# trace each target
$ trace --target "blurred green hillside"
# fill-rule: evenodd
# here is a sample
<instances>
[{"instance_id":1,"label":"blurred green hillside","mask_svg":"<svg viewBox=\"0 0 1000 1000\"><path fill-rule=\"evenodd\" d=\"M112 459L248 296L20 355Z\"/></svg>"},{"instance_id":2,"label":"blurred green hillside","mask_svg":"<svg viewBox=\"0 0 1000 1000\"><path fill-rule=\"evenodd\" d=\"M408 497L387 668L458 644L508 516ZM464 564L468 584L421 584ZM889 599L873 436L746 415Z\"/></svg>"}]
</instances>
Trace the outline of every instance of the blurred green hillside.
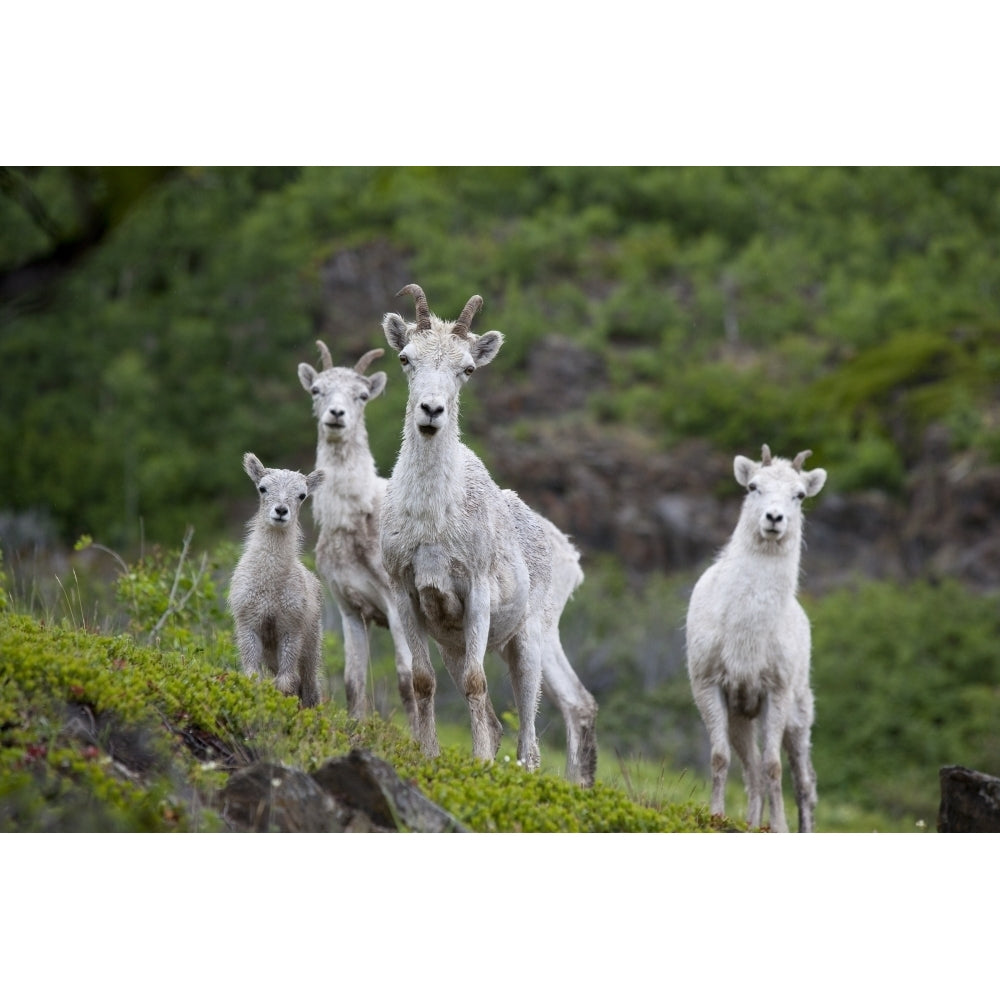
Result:
<instances>
[{"instance_id":1,"label":"blurred green hillside","mask_svg":"<svg viewBox=\"0 0 1000 1000\"><path fill-rule=\"evenodd\" d=\"M991 463L1000 460L1000 171L991 169L624 168L143 168L5 168L0 189L0 457L5 513L31 514L67 544L85 531L123 548L147 539L176 540L191 523L203 539L230 532L244 493L239 456L250 448L274 464L310 465L314 431L294 366L316 357L314 339L323 336L341 363L381 341L381 313L408 305L392 296L407 280L422 283L436 313L454 316L473 292L486 299L476 329L501 328L508 339L492 370L462 396L473 425L488 386L525 378L530 351L547 335L559 334L600 358L605 380L586 402L587 419L603 427L639 428L665 450L688 438L703 439L726 455L768 442L778 453L812 447L839 490L868 487L898 491L929 424L943 425L956 449L973 448ZM389 396L369 416L373 449L384 474L394 461L403 402L401 382L391 364Z\"/></svg>"}]
</instances>

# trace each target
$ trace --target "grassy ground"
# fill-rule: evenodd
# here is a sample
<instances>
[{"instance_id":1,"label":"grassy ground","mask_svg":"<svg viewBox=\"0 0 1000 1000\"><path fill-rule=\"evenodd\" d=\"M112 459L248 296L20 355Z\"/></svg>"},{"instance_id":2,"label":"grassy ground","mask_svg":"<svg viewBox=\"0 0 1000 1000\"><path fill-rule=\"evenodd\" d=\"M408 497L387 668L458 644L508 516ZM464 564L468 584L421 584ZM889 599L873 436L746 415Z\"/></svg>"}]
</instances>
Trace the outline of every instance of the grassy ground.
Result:
<instances>
[{"instance_id":1,"label":"grassy ground","mask_svg":"<svg viewBox=\"0 0 1000 1000\"><path fill-rule=\"evenodd\" d=\"M603 785L621 792L634 802L647 808L660 809L666 805L699 804L707 807L710 799L710 783L707 777L689 772L672 770L664 763L637 757L622 758L604 746L599 746L597 781ZM893 817L862 809L849 802L824 797L820 786L820 797L816 812L816 830L822 833L904 833L934 831L937 816L915 816ZM460 722L439 720L439 735L442 745L467 753L471 753L471 738L468 726ZM746 799L739 767L735 766L731 771L726 800L729 818L738 824L745 814ZM565 772L565 753L559 747L543 744L541 774L561 777ZM505 730L497 760L516 757L516 722L505 716ZM790 828L796 828L797 814L794 800L786 787L785 806Z\"/></svg>"},{"instance_id":2,"label":"grassy ground","mask_svg":"<svg viewBox=\"0 0 1000 1000\"><path fill-rule=\"evenodd\" d=\"M721 828L700 804L664 802L653 806L637 802L621 789L602 784L585 791L561 779L556 761L542 774L528 774L513 760L506 742L495 762L483 763L446 743L439 758L427 761L402 727L375 714L360 723L350 719L336 700L303 710L294 699L280 695L270 682L252 680L197 651L164 652L124 636L101 636L85 630L43 623L29 616L0 612L0 830L8 832L187 832L226 829L214 805L229 772L254 760L271 760L309 772L354 746L363 746L382 758L471 830L485 832L702 832Z\"/></svg>"}]
</instances>

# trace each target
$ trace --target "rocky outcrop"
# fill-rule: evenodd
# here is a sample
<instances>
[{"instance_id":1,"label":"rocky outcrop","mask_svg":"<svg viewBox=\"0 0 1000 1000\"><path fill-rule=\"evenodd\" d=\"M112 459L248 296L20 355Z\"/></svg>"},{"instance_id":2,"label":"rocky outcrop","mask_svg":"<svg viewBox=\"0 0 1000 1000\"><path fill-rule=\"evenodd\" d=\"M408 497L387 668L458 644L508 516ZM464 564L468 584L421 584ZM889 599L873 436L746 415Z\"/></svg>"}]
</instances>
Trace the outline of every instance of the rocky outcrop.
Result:
<instances>
[{"instance_id":1,"label":"rocky outcrop","mask_svg":"<svg viewBox=\"0 0 1000 1000\"><path fill-rule=\"evenodd\" d=\"M220 794L219 811L232 830L253 832L461 832L464 828L455 818L425 797L411 784L402 780L388 763L365 750L355 748L347 756L331 759L310 774L270 762L258 762L234 772Z\"/></svg>"},{"instance_id":2,"label":"rocky outcrop","mask_svg":"<svg viewBox=\"0 0 1000 1000\"><path fill-rule=\"evenodd\" d=\"M1000 778L958 766L947 766L940 769L941 798L937 828L940 833L1000 833Z\"/></svg>"}]
</instances>

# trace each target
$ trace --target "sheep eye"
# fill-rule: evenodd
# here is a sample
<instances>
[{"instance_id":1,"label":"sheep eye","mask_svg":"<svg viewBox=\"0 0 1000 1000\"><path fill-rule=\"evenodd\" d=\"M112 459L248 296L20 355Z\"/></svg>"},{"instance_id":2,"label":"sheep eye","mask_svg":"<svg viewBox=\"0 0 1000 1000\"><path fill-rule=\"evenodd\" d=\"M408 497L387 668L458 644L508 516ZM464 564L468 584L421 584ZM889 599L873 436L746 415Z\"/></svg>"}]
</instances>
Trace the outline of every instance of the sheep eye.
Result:
<instances>
[{"instance_id":1,"label":"sheep eye","mask_svg":"<svg viewBox=\"0 0 1000 1000\"><path fill-rule=\"evenodd\" d=\"M320 394L320 390L317 386L313 386L311 390L311 391L314 396L318 396Z\"/></svg>"},{"instance_id":2,"label":"sheep eye","mask_svg":"<svg viewBox=\"0 0 1000 1000\"><path fill-rule=\"evenodd\" d=\"M305 500L307 495L304 491L298 495L298 499L301 501Z\"/></svg>"},{"instance_id":3,"label":"sheep eye","mask_svg":"<svg viewBox=\"0 0 1000 1000\"><path fill-rule=\"evenodd\" d=\"M364 392L360 394L359 399L362 401L367 401L369 398L369 394L366 392Z\"/></svg>"},{"instance_id":4,"label":"sheep eye","mask_svg":"<svg viewBox=\"0 0 1000 1000\"><path fill-rule=\"evenodd\" d=\"M796 496L799 501L803 500L806 496L805 492L801 490L797 492Z\"/></svg>"},{"instance_id":5,"label":"sheep eye","mask_svg":"<svg viewBox=\"0 0 1000 1000\"><path fill-rule=\"evenodd\" d=\"M750 492L755 492L757 489L757 485L753 483L749 483L747 488L749 493Z\"/></svg>"},{"instance_id":6,"label":"sheep eye","mask_svg":"<svg viewBox=\"0 0 1000 1000\"><path fill-rule=\"evenodd\" d=\"M267 490L266 486L261 485L260 487L259 485L259 491L261 495L266 494Z\"/></svg>"},{"instance_id":7,"label":"sheep eye","mask_svg":"<svg viewBox=\"0 0 1000 1000\"><path fill-rule=\"evenodd\" d=\"M400 364L405 367L409 364L409 360L407 356L401 354L399 357Z\"/></svg>"},{"instance_id":8,"label":"sheep eye","mask_svg":"<svg viewBox=\"0 0 1000 1000\"><path fill-rule=\"evenodd\" d=\"M474 365L471 365L466 368L464 372L466 376L471 376L476 370Z\"/></svg>"}]
</instances>

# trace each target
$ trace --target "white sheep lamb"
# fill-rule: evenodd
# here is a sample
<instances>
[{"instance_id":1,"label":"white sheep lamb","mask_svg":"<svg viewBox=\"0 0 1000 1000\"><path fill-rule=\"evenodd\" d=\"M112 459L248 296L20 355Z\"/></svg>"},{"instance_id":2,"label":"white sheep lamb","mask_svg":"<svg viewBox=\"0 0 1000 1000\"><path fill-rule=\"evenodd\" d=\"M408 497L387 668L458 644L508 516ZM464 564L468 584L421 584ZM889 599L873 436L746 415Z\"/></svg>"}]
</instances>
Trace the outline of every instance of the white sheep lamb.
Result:
<instances>
[{"instance_id":1,"label":"white sheep lamb","mask_svg":"<svg viewBox=\"0 0 1000 1000\"><path fill-rule=\"evenodd\" d=\"M319 372L304 362L297 367L301 384L312 397L317 426L316 467L324 469L327 475L312 501L313 516L320 529L315 551L317 568L329 586L340 613L344 642L346 695L349 713L357 718L364 716L366 679L369 656L368 629L370 622L389 629L394 643L398 688L412 730L415 724L411 658L382 561L379 537L380 510L388 481L378 476L369 445L365 419L366 404L383 392L387 379L384 372L365 374L371 362L384 354L382 347L367 351L352 368L335 367L325 343L318 340L323 369Z\"/></svg>"},{"instance_id":2,"label":"white sheep lamb","mask_svg":"<svg viewBox=\"0 0 1000 1000\"><path fill-rule=\"evenodd\" d=\"M301 563L302 532L298 518L300 506L325 478L321 469L307 475L287 470L266 468L254 454L246 453L242 465L259 492L259 511L248 523L248 532L242 553L232 577L228 601L235 623L235 636L244 672L252 677L270 673L282 694L297 695L303 707L315 706L320 702L319 679L322 642L322 588L318 578Z\"/></svg>"},{"instance_id":3,"label":"white sheep lamb","mask_svg":"<svg viewBox=\"0 0 1000 1000\"><path fill-rule=\"evenodd\" d=\"M817 784L810 757L810 734L814 716L813 694L810 688L810 624L797 598L803 523L801 501L820 492L827 478L823 468L803 472L802 465L811 452L800 452L793 461L773 457L765 444L760 463L739 455L734 460L734 477L747 491L736 528L718 557L697 581L689 603L686 626L687 663L694 698L708 732L711 749L711 813L722 816L731 745L741 760L747 795L747 822L752 828L761 826L765 790L772 831L788 831L781 787L781 750L783 745L790 764L801 832L813 831ZM761 730L758 746L757 719Z\"/></svg>"}]
</instances>

